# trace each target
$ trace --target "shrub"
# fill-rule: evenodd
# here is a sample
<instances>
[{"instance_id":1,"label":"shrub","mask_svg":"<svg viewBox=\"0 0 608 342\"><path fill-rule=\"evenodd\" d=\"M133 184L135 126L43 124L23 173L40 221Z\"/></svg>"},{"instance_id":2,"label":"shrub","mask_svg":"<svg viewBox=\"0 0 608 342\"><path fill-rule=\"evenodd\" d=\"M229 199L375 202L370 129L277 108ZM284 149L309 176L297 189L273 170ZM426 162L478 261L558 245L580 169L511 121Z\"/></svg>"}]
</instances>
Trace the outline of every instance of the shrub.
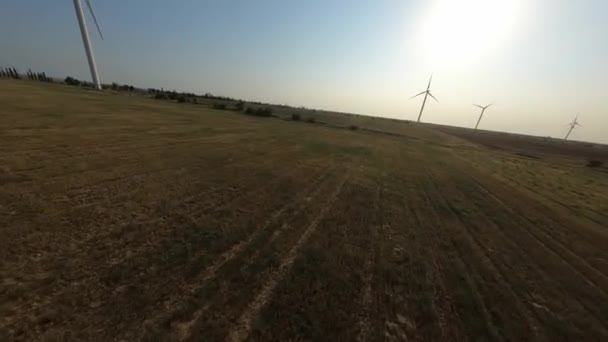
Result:
<instances>
[{"instance_id":1,"label":"shrub","mask_svg":"<svg viewBox=\"0 0 608 342\"><path fill-rule=\"evenodd\" d=\"M587 164L587 167L593 167L591 168L601 167L603 164L603 162L599 160L597 160L591 159L593 160L589 160Z\"/></svg>"},{"instance_id":2,"label":"shrub","mask_svg":"<svg viewBox=\"0 0 608 342\"><path fill-rule=\"evenodd\" d=\"M301 120L301 116L299 114L295 113L291 115L291 120L294 121L299 121Z\"/></svg>"},{"instance_id":3,"label":"shrub","mask_svg":"<svg viewBox=\"0 0 608 342\"><path fill-rule=\"evenodd\" d=\"M71 85L76 86L81 85L81 82L78 80L70 76L68 76L64 81L67 85Z\"/></svg>"},{"instance_id":4,"label":"shrub","mask_svg":"<svg viewBox=\"0 0 608 342\"><path fill-rule=\"evenodd\" d=\"M272 109L268 107L264 107L266 108L258 108L256 112L257 117L258 116L265 117L271 117L272 115Z\"/></svg>"},{"instance_id":5,"label":"shrub","mask_svg":"<svg viewBox=\"0 0 608 342\"><path fill-rule=\"evenodd\" d=\"M180 103L185 103L186 101L186 97L182 95L181 95L177 97L177 102Z\"/></svg>"},{"instance_id":6,"label":"shrub","mask_svg":"<svg viewBox=\"0 0 608 342\"><path fill-rule=\"evenodd\" d=\"M272 115L272 109L268 107L261 108L254 109L250 107L246 107L245 114L254 116L265 117L271 117Z\"/></svg>"},{"instance_id":7,"label":"shrub","mask_svg":"<svg viewBox=\"0 0 608 342\"><path fill-rule=\"evenodd\" d=\"M214 102L213 105L213 109L221 110L225 110L226 108L226 104L222 103Z\"/></svg>"},{"instance_id":8,"label":"shrub","mask_svg":"<svg viewBox=\"0 0 608 342\"><path fill-rule=\"evenodd\" d=\"M357 130L360 128L356 125L350 125L349 128L351 130Z\"/></svg>"},{"instance_id":9,"label":"shrub","mask_svg":"<svg viewBox=\"0 0 608 342\"><path fill-rule=\"evenodd\" d=\"M238 101L235 105L235 110L238 111L243 111L243 110L245 107L245 103L242 101Z\"/></svg>"},{"instance_id":10,"label":"shrub","mask_svg":"<svg viewBox=\"0 0 608 342\"><path fill-rule=\"evenodd\" d=\"M314 123L313 124L317 121L313 118L308 118L306 121L306 122L310 123Z\"/></svg>"}]
</instances>

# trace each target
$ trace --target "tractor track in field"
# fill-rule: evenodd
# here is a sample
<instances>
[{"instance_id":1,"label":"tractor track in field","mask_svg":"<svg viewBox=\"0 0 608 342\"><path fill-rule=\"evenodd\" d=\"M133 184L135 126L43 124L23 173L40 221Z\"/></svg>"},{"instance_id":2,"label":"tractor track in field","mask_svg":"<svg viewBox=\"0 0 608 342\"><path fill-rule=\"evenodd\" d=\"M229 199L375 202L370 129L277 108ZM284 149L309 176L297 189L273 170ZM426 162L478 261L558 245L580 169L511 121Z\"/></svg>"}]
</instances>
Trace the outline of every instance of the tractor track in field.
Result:
<instances>
[{"instance_id":1,"label":"tractor track in field","mask_svg":"<svg viewBox=\"0 0 608 342\"><path fill-rule=\"evenodd\" d=\"M538 226L536 222L527 217L527 215L516 215L527 222L530 226L535 225L542 229L538 229L538 235L531 233L539 242L545 244L546 248L550 250L557 256L561 258L564 262L568 263L575 272L580 272L579 270L589 269L601 281L588 279L585 274L580 273L587 281L606 296L606 292L602 288L608 288L608 276L603 272L587 262L587 258L566 247L563 241L558 240L551 232L555 232L555 229L550 232L542 225ZM516 211L512 206L508 205L479 181L475 181L479 188L479 190L483 192L500 206L515 216ZM577 228L573 229L566 226L555 220L550 217L542 215L542 219L549 223L552 227L556 227L565 231L576 231L583 228ZM562 255L568 256L573 260L571 261ZM553 247L544 242L546 239ZM604 284L599 285L595 282L604 282Z\"/></svg>"},{"instance_id":2,"label":"tractor track in field","mask_svg":"<svg viewBox=\"0 0 608 342\"><path fill-rule=\"evenodd\" d=\"M50 165L52 165L58 162L65 163L72 159L87 158L91 158L97 156L102 156L120 154L125 151L127 155L134 152L162 150L169 150L173 147L183 146L189 144L195 146L202 143L211 142L222 137L221 134L208 137L196 139L184 140L176 142L171 142L147 144L142 145L142 140L129 141L122 144L108 144L84 146L80 148L87 148L96 151L92 152L90 151L72 155L54 156L52 151L48 151L44 155L44 161L48 160ZM4 151L0 153L10 153L15 157L19 157L19 153L27 153L30 151L24 150L18 150L14 151ZM43 168L45 166L38 165L31 168L15 169L16 172L21 172ZM59 152L67 151L68 147L56 150ZM50 175L51 178L64 175L62 173L57 175ZM156 142L160 139L150 139L150 142ZM162 140L168 139L167 138L159 137ZM224 134L227 136L232 136L232 134ZM120 147L114 150L113 147Z\"/></svg>"},{"instance_id":3,"label":"tractor track in field","mask_svg":"<svg viewBox=\"0 0 608 342\"><path fill-rule=\"evenodd\" d=\"M442 206L449 209L453 217L457 218L462 231L466 233L467 239L476 250L481 254L477 258L484 263L496 284L506 284L505 288L510 298L514 301L517 308L520 313L524 313L524 317L536 338L540 338L536 329L539 325L539 319L535 312L525 305L515 290L510 280L511 276L507 275L502 264L499 265L495 259L491 257L485 244L478 238L479 233L475 232L470 228L468 220L461 216L458 209L454 208L453 204L444 195L440 195L440 202ZM436 181L437 177L430 169L426 169L426 175L429 183L433 188L433 192L439 194L456 192L455 193L465 194L451 187L449 182L445 181L441 184L441 188Z\"/></svg>"},{"instance_id":4,"label":"tractor track in field","mask_svg":"<svg viewBox=\"0 0 608 342\"><path fill-rule=\"evenodd\" d=\"M539 208L535 200L524 197L519 198L518 204L512 200L508 203L481 181L463 173L470 183L475 184L476 190L482 192L488 198L506 211L526 229L527 233L532 237L549 252L557 257L570 266L571 269L585 279L590 285L594 287L604 295L606 295L604 288L608 287L608 278L605 273L590 264L587 260L589 257L582 256L573 250L565 246L564 242L554 236L561 231L575 234L578 240L589 241L589 239L579 233L586 228L576 226L572 228L565 225L554 218L545 214L542 210L538 210L531 212L530 208ZM586 270L595 274L596 279L592 280L580 270ZM596 245L592 244L586 247L596 249ZM521 199L525 199L526 206L521 204ZM528 216L532 213L533 220ZM535 219L542 220L541 224ZM600 281L601 285L597 284Z\"/></svg>"},{"instance_id":5,"label":"tractor track in field","mask_svg":"<svg viewBox=\"0 0 608 342\"><path fill-rule=\"evenodd\" d=\"M600 232L594 227L586 227L581 223L577 222L572 215L565 215L558 211L554 211L555 207L542 202L543 201L555 202L562 208L572 212L572 208L566 205L559 203L553 198L548 198L537 193L537 190L512 181L500 175L493 174L489 177L486 170L481 170L462 157L459 157L463 169L467 170L470 180L475 183L490 196L511 212L528 211L531 209L522 206L518 201L511 200L509 205L499 198L510 199L517 195L527 199L526 203L534 208L537 215L541 215L545 222L550 222L554 225L558 226L562 232L567 232L575 236L564 237L568 242L574 238L580 239L597 249L605 250L606 246L597 246L598 238L605 243L608 239L608 235L602 228ZM470 177L472 173L480 178ZM493 185L493 190L488 187L489 184ZM593 220L591 220L595 224L599 223ZM498 190L502 195L498 196ZM569 228L568 225L577 229Z\"/></svg>"},{"instance_id":6,"label":"tractor track in field","mask_svg":"<svg viewBox=\"0 0 608 342\"><path fill-rule=\"evenodd\" d=\"M507 271L501 271L503 278L507 280L514 278L519 278L519 272L508 272L512 267L525 265L529 270L527 274L533 275L536 277L541 276L542 280L546 285L554 282L553 278L562 272L555 268L560 266L556 263L552 268L555 272L550 275L547 271L548 264L544 262L545 266L538 262L546 260L549 261L548 257L553 256L557 260L562 259L562 256L556 255L555 252L547 248L542 238L532 232L539 229L529 222L524 221L517 225L509 224L513 228L517 227L524 235L517 235L517 239L504 233L513 230L504 226L504 222L500 222L485 212L493 212L497 210L496 208L503 208L510 213L509 219L519 221L520 213L525 213L526 209L520 208L524 211L515 211L509 207L505 207L504 202L494 195L491 196L483 191L482 192L485 196L478 195L468 187L464 190L465 184L479 185L479 181L459 170L451 169L452 174L458 174L466 179L466 181L453 182L452 188L454 188L455 193L460 193L461 198L472 197L471 202L479 207L478 213L489 220L490 224L485 227L493 228L493 232L498 232L503 238L497 248L507 248L511 250L502 256L515 256L521 253L518 248L523 243L535 243L542 248L544 252L537 252L537 248L524 249L523 252L530 256L510 265L502 263L495 257L491 257L483 246L485 245L478 238L484 235L480 231L474 232L469 230L469 236L475 239L477 244L485 254L485 258L491 261L497 271L503 268ZM529 298L525 304L519 299L520 305L528 313L532 312L536 319L533 321L529 321L528 325L535 329L540 326L540 321L547 323L547 319L541 318L540 313L554 315L547 311L543 312L545 306L534 303L538 300L539 296L544 297L544 292L546 292L541 285L534 285L535 290L535 294L524 295ZM574 301L584 309L590 317L594 317L598 326L605 326L599 313L579 298L579 296L572 296L572 291L576 287L565 287L562 285L557 287L562 289L561 294L557 295ZM464 226L467 226L465 222L467 219L458 214L461 211L450 205L452 212L460 219ZM513 285L509 285L512 292L516 299L520 297L514 293L519 293L522 291L515 291ZM519 280L528 287L534 284L527 280ZM584 281L587 277L577 272ZM526 260L537 260L533 264ZM527 251L534 251L537 255L532 254ZM529 238L522 242L524 236ZM572 267L571 264L566 263L565 265ZM497 204L494 206L490 205L493 202ZM506 284L512 284L509 280ZM471 222L477 222L478 219ZM510 273L508 277L506 272Z\"/></svg>"},{"instance_id":7,"label":"tractor track in field","mask_svg":"<svg viewBox=\"0 0 608 342\"><path fill-rule=\"evenodd\" d=\"M503 208L509 212L511 219L515 219L520 222L521 231L545 251L545 258L541 258L530 255L530 260L537 260L536 264L538 264L537 271L538 274L543 274L548 284L553 277L546 273L547 265L543 266L537 263L543 260L547 260L546 256L553 256L553 260L559 260L565 266L577 275L592 288L601 294L606 299L605 291L586 276L581 270L581 266L576 266L557 251L546 244L554 241L550 234L543 234L535 221L531 221L527 216L527 214L521 215L509 206L476 181L472 180L473 183L479 185L481 190L486 191L486 195L494 201L498 206ZM571 295L561 294L566 298L574 299L590 316L595 318L597 324L605 329L606 325L605 320L600 312L595 307L590 304L594 302L590 298L585 301L580 296L587 293L579 290L577 286L573 283L569 285L563 282L557 281L561 289ZM553 269L561 268L558 263L554 263ZM572 291L578 291L578 295L571 296ZM552 274L560 274L564 271ZM563 229L569 229L564 227Z\"/></svg>"},{"instance_id":8,"label":"tractor track in field","mask_svg":"<svg viewBox=\"0 0 608 342\"><path fill-rule=\"evenodd\" d=\"M439 234L443 233L435 229L430 229L423 215L424 211L419 208L408 208L409 216L415 219L415 225L424 230L426 248L430 254L429 261L431 264L431 278L427 281L433 288L433 305L437 320L441 340L462 340L462 327L455 322L450 320L459 316L455 311L453 300L449 295L450 291L446 287L446 267L445 262L451 258L446 253L446 247L450 244L445 242L446 239ZM437 188L433 189L425 185L425 179L416 179L414 188L410 195L423 203L426 208L433 208L434 202L428 192L437 191ZM405 206L407 206L407 200L405 197L403 200ZM429 174L427 173L420 176L423 178ZM435 182L431 177L427 180ZM424 170L429 170L424 166ZM426 192L421 190L426 188Z\"/></svg>"},{"instance_id":9,"label":"tractor track in field","mask_svg":"<svg viewBox=\"0 0 608 342\"><path fill-rule=\"evenodd\" d=\"M23 341L290 341L294 340L361 341L585 341L608 340L608 233L605 228L608 174L585 166L584 153L601 148L483 132L486 146L475 146L438 131L446 128L301 109L273 106L276 118L259 118L210 109L215 99L198 106L99 93L94 96L80 88L0 79L0 99L6 112L0 118L0 257L0 340ZM296 113L336 127L292 122L288 117Z\"/></svg>"},{"instance_id":10,"label":"tractor track in field","mask_svg":"<svg viewBox=\"0 0 608 342\"><path fill-rule=\"evenodd\" d=\"M449 237L452 250L456 252L454 256L457 257L453 261L458 270L463 276L468 292L466 295L472 299L474 307L468 308L471 310L478 310L478 314L483 320L483 327L478 327L481 331L475 332L478 334L484 334L488 338L499 339L496 326L493 317L480 288L481 284L485 283L481 270L474 268L472 264L465 262L467 255L462 249L464 246L457 240L459 235L464 234L465 241L474 246L474 241L470 238L468 230L462 224L456 216L448 209L447 200L443 192L446 191L436 186L430 189L425 186L425 195L428 196L428 207L432 214L427 216L423 215L418 218L423 222L427 221L432 218L432 222L440 227Z\"/></svg>"},{"instance_id":11,"label":"tractor track in field","mask_svg":"<svg viewBox=\"0 0 608 342\"><path fill-rule=\"evenodd\" d=\"M300 193L295 200L285 205L273 213L265 223L249 235L246 241L241 242L222 255L219 259L204 272L203 281L196 283L199 287L217 276L218 271L226 264L233 261L253 245L256 240L263 238L262 234L267 231L275 223L281 223L266 241L266 245L272 244L278 235L284 228L290 218L299 214L308 202L314 201L320 194L321 190L325 189L324 185L330 177L335 167L328 166L326 170L318 175L317 179L312 181L312 185ZM175 315L172 313L168 316L172 328L171 335L174 339L182 341L188 339L192 333L192 329L197 323L202 315L212 304L205 304L186 319L175 320L170 317ZM247 263L253 262L258 259L263 250L257 249L250 254L247 258ZM191 296L198 289L195 287L190 287L188 291ZM279 220L284 213L291 214L280 222ZM298 204L302 204L302 206L296 207Z\"/></svg>"},{"instance_id":12,"label":"tractor track in field","mask_svg":"<svg viewBox=\"0 0 608 342\"><path fill-rule=\"evenodd\" d=\"M276 167L277 162L266 158L270 157L277 158L271 154L266 155L258 156L251 156L214 167L210 167L203 165L188 170L189 174L195 173L200 170L205 170L205 172L216 172L220 170L235 168L255 167L256 171L269 171L271 167ZM114 198L108 198L97 201L89 202L74 208L77 210L89 208L96 205L100 205L114 200ZM205 195L208 193L206 192L186 196L187 197L179 201L179 205L184 205L196 201L201 195ZM208 180L198 180L194 182L188 183L188 187L192 189L197 189L198 187L209 183ZM117 181L128 180L132 180L133 174L122 178ZM166 170L176 170L185 166L175 167L171 169L167 168ZM255 162L255 160L259 160L259 158L263 158L262 161ZM251 161L251 165L243 163ZM159 175L162 172L157 172L155 176ZM94 184L94 186L98 186L100 184ZM106 186L102 189L108 189ZM104 190L108 192L112 190Z\"/></svg>"},{"instance_id":13,"label":"tractor track in field","mask_svg":"<svg viewBox=\"0 0 608 342\"><path fill-rule=\"evenodd\" d=\"M297 241L291 248L287 254L281 261L279 266L267 277L261 289L249 304L244 312L242 312L239 318L231 330L227 340L230 341L243 341L247 339L252 329L252 323L259 314L261 309L265 306L272 296L275 288L289 270L297 256L301 246L308 241L309 237L313 234L319 224L338 196L349 177L348 173L340 182L336 188L329 196L320 212L316 215Z\"/></svg>"},{"instance_id":14,"label":"tractor track in field","mask_svg":"<svg viewBox=\"0 0 608 342\"><path fill-rule=\"evenodd\" d=\"M131 180L138 177L150 175L157 176L184 168L195 167L188 171L193 172L203 169L207 170L208 166L203 164L205 164L205 160L194 159L189 161L184 164L180 164L157 168L150 168L126 174L118 175L100 179L96 179L92 184L89 180L85 185L70 186L65 189L60 189L53 192L43 191L48 197L58 194L60 194L72 197L82 191L89 192L99 186L100 190L107 189L109 185ZM250 161L262 158L270 160L276 154L286 155L295 152L294 148L289 149L283 149L256 155L252 154L234 161L228 159L229 163L214 167L217 169L236 165L245 161ZM87 170L78 170L71 172L63 173L61 177L69 178L76 174L79 177L84 177L90 172L94 174L104 170L112 170L113 174L118 171L114 164L113 166L94 168ZM130 164L121 164L119 169L127 171L132 171L131 165L145 164L147 160L138 160ZM41 192L44 188L44 182L39 187L29 191L22 191L22 195L37 194ZM45 176L45 183L58 184L62 183L58 183L48 182L54 178ZM41 198L37 195L42 201L44 197ZM19 184L22 186L28 184Z\"/></svg>"},{"instance_id":15,"label":"tractor track in field","mask_svg":"<svg viewBox=\"0 0 608 342\"><path fill-rule=\"evenodd\" d=\"M131 228L141 225L150 225L162 222L167 219L164 215L156 219L150 220L145 220L139 223L135 222L131 222L125 225L107 231L102 234L97 234L84 241L84 244L80 244L79 246L88 245L97 245L98 241L106 240L119 232L123 237L122 241L125 243L131 243L131 239L125 239L123 234L126 228L130 228L128 234L138 233ZM268 186L270 186L274 183L270 182L264 186L245 193L239 192L234 192L234 196L231 198L223 199L219 206L215 201L213 204L207 206L202 209L197 209L197 211L207 214L212 210L216 211L231 205L232 202L248 196L253 195L257 192L264 190ZM180 215L182 215L177 211L180 206L184 206L188 204L188 201L194 200L194 197L182 201L170 209L170 212ZM203 198L209 197L209 192L207 193L200 194L196 197ZM218 194L222 193L222 188L218 189L214 189L213 191ZM285 179L289 174L288 172L278 179ZM242 179L248 179L252 180L256 177L248 176ZM197 218L189 216L188 220L194 220ZM189 207L189 211L196 208ZM74 253L80 253L80 249ZM208 203L208 201L203 201L202 203Z\"/></svg>"},{"instance_id":16,"label":"tractor track in field","mask_svg":"<svg viewBox=\"0 0 608 342\"><path fill-rule=\"evenodd\" d=\"M525 215L520 215L512 206L508 205L479 181L475 181L480 190L519 220L525 221L528 225L540 228L535 230L529 229L530 234L545 248L568 264L572 270L582 276L591 285L606 296L607 294L603 288L608 288L608 276L603 272L587 262L586 258L578 254L574 251L566 247L563 242L554 237L554 235L542 227L545 225L539 225L534 221ZM553 227L566 231L572 231L576 232L577 230L565 226L550 217L542 215L542 219ZM596 280L589 279L589 277L580 271L587 269L588 272L595 273ZM570 260L564 256L570 256ZM539 233L532 233L536 231Z\"/></svg>"},{"instance_id":17,"label":"tractor track in field","mask_svg":"<svg viewBox=\"0 0 608 342\"><path fill-rule=\"evenodd\" d=\"M273 224L278 222L285 213L290 209L316 198L322 188L321 185L336 167L332 165L326 165L313 179L308 187L299 192L294 200L284 205L274 212L245 239L237 242L228 249L215 258L211 264L206 266L202 272L194 279L188 281L177 289L173 291L174 298L164 302L163 306L166 311L158 317L147 319L144 325L154 325L158 322L171 321L171 317L178 301L193 295L197 288L206 283L217 276L217 272L226 264L232 261L240 255L256 239ZM204 309L199 309L194 313L190 319L170 322L170 325L175 329L173 336L178 340L182 340L189 336L189 331L199 318ZM197 259L195 255L192 259Z\"/></svg>"},{"instance_id":18,"label":"tractor track in field","mask_svg":"<svg viewBox=\"0 0 608 342\"><path fill-rule=\"evenodd\" d=\"M189 204L197 203L200 198L207 198L213 194L222 194L226 187L227 186L217 187L206 191L195 193L181 199L176 203L164 209L167 211L174 211L180 208L188 207ZM116 198L112 197L105 200L101 200L96 203L91 203L89 206L83 207L82 206L68 209L67 214L77 217L83 217L84 214L87 214L86 210L93 208L94 205L100 205L106 202L117 202ZM254 179L256 175L270 169L271 166L276 166L276 161L269 159L257 165L256 171L253 175L249 175L240 179L235 182L232 182L232 187L243 179ZM224 165L210 169L212 172L230 167L232 165ZM124 204L121 202L116 203L116 204L105 209L107 211L113 208L119 208ZM204 184L204 182L195 182L189 185L194 189L197 185ZM154 221L141 221L142 224L149 224L154 223ZM66 213L61 212L59 215L65 217ZM46 216L45 220L52 220L52 215L50 218ZM136 222L131 222L126 225L138 224ZM128 176L123 178L126 179L130 178L133 176ZM100 236L94 236L95 240ZM13 220L19 218L14 216ZM112 233L107 231L106 235ZM155 221L161 220L160 218Z\"/></svg>"},{"instance_id":19,"label":"tractor track in field","mask_svg":"<svg viewBox=\"0 0 608 342\"><path fill-rule=\"evenodd\" d=\"M374 290L373 285L376 277L375 272L376 265L379 257L379 249L376 242L379 240L378 231L383 229L384 222L383 215L382 201L384 186L384 179L387 175L384 171L377 181L376 192L374 196L373 206L375 215L373 224L369 228L369 244L365 263L363 267L365 276L363 280L362 293L359 304L360 308L358 323L358 327L359 331L357 337L357 341L368 341L372 333L374 316L374 311L378 309L374 305Z\"/></svg>"},{"instance_id":20,"label":"tractor track in field","mask_svg":"<svg viewBox=\"0 0 608 342\"><path fill-rule=\"evenodd\" d=\"M197 217L202 217L212 212L228 208L241 199L247 198L258 195L270 187L278 184L283 180L289 178L291 174L299 172L302 168L292 168L289 172L283 173L280 178L276 179L272 182L243 193L237 193L236 197L224 201L218 204L213 200L213 204L201 209L193 210L197 213ZM120 244L121 242L126 245L130 245L130 249L129 258L136 259L139 252L133 249L132 242L137 241L145 242L147 239L138 239L133 236L127 237L120 233L122 237L118 244L112 244L113 249L120 252L125 250ZM88 282L93 281L97 281L98 274L104 274L103 269L94 268L89 272L81 269L78 284L79 287L86 287ZM89 265L93 264L77 256L81 254L82 246L74 251L72 256L65 256L61 257L67 260L78 260L80 264ZM91 237L90 241L84 245L89 244L94 247L99 241L103 241L116 232L108 232L101 236ZM109 266L118 264L120 259L108 255L103 250ZM43 300L37 303L37 307L43 307L51 304L51 302L47 302ZM144 252L150 248L149 244L143 243L140 248ZM46 286L38 289L38 291L48 292L50 289ZM96 259L100 258L95 254L90 254L86 258ZM61 298L62 294L60 292L54 294L53 298ZM152 220L141 224L149 225L153 224ZM154 219L154 222L160 222L164 218ZM91 273L93 278L82 276ZM136 234L142 235L144 232L133 231ZM247 176L246 179L255 179L255 177ZM66 291L73 291L73 288L63 290ZM190 220L196 220L195 216L190 218ZM38 263L44 263L44 260L39 260ZM30 294L35 295L36 289ZM19 307L20 310L24 310L24 307ZM188 211L192 212L193 207ZM51 297L47 297L49 301Z\"/></svg>"}]
</instances>

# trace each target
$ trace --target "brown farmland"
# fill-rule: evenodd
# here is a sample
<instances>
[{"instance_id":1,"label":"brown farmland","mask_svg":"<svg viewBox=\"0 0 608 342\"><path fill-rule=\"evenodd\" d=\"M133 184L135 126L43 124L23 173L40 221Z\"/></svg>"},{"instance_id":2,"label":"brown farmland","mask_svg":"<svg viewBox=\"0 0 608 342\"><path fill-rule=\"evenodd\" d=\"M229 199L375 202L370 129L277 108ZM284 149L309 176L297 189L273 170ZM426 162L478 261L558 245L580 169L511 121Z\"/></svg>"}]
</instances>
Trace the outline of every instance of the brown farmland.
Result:
<instances>
[{"instance_id":1,"label":"brown farmland","mask_svg":"<svg viewBox=\"0 0 608 342\"><path fill-rule=\"evenodd\" d=\"M375 119L358 131L272 118L257 118L195 105L94 92L66 86L2 80L0 88L0 340L173 340L177 341L312 340L344 341L391 340L608 340L608 175L603 168L590 168L567 153L561 156L534 151L535 158L467 141L430 126ZM383 124L391 129L391 134L381 134Z\"/></svg>"}]
</instances>

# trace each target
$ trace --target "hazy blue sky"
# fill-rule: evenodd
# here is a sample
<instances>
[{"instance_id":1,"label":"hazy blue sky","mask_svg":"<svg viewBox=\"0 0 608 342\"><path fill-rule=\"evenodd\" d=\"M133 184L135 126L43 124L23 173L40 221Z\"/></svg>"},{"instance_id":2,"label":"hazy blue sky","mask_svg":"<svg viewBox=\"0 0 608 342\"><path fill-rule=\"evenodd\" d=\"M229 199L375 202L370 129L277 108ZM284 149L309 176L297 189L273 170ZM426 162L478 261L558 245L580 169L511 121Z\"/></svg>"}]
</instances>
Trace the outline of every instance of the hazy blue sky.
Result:
<instances>
[{"instance_id":1,"label":"hazy blue sky","mask_svg":"<svg viewBox=\"0 0 608 342\"><path fill-rule=\"evenodd\" d=\"M138 86L204 92L272 102L415 120L422 98L408 98L424 89L431 71L435 73L432 90L441 103L429 103L422 121L465 126L474 125L478 112L472 103L496 103L488 111L480 128L561 137L575 113L580 112L581 127L572 134L572 139L608 142L608 1L604 0L411 0L367 0L250 1L246 0L185 1L149 0L92 0L106 40L100 41L89 16L89 25L102 81L133 84ZM3 0L0 4L0 66L13 65L21 69L31 68L57 76L71 75L83 79L90 79L72 0Z\"/></svg>"}]
</instances>

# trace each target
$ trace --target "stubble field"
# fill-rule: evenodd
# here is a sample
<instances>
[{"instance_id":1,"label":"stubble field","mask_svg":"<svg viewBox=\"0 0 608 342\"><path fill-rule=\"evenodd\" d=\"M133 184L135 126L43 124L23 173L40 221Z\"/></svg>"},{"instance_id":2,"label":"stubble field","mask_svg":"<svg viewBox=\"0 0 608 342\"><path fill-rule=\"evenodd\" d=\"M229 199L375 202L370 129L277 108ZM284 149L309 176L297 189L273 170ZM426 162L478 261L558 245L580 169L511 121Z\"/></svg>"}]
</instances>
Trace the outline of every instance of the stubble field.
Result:
<instances>
[{"instance_id":1,"label":"stubble field","mask_svg":"<svg viewBox=\"0 0 608 342\"><path fill-rule=\"evenodd\" d=\"M42 85L19 81L0 81L0 337L10 340L173 340L177 341L312 340L344 341L417 340L608 340L608 174L602 169L591 169L572 159L549 156L530 158L505 150L495 151L421 124L390 123L393 135L268 118L255 118L232 112L128 96L104 94L58 85Z\"/></svg>"}]
</instances>

